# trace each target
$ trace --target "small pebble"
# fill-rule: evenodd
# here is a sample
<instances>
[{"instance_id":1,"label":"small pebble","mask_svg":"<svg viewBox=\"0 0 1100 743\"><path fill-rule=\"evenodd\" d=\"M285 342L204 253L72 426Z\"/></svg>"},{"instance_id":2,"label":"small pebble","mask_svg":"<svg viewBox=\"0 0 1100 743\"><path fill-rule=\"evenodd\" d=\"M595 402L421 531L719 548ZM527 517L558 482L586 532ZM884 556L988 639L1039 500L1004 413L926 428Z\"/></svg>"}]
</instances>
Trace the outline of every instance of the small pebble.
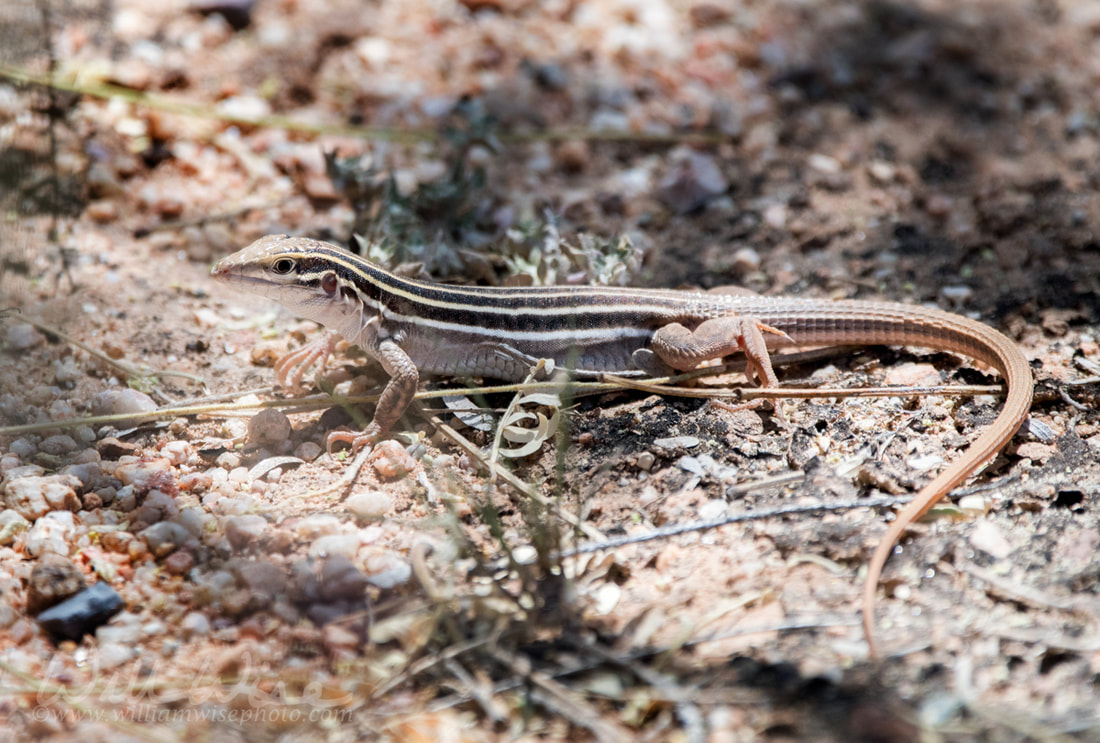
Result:
<instances>
[{"instance_id":1,"label":"small pebble","mask_svg":"<svg viewBox=\"0 0 1100 743\"><path fill-rule=\"evenodd\" d=\"M759 270L761 265L761 257L757 251L749 247L743 247L734 252L732 259L732 267L735 272L741 275L747 274Z\"/></svg>"},{"instance_id":2,"label":"small pebble","mask_svg":"<svg viewBox=\"0 0 1100 743\"><path fill-rule=\"evenodd\" d=\"M259 561L245 564L238 569L237 576L239 581L252 595L251 603L257 606L267 606L279 596L285 593L288 580L287 575L281 567L268 561Z\"/></svg>"},{"instance_id":3,"label":"small pebble","mask_svg":"<svg viewBox=\"0 0 1100 743\"><path fill-rule=\"evenodd\" d=\"M340 555L350 558L354 557L358 550L360 543L358 535L332 534L317 538L311 544L307 553L312 557L325 557L335 555Z\"/></svg>"},{"instance_id":4,"label":"small pebble","mask_svg":"<svg viewBox=\"0 0 1100 743\"><path fill-rule=\"evenodd\" d=\"M117 460L124 456L136 455L140 450L139 446L129 442L125 442L113 437L106 437L96 442L96 450L104 459Z\"/></svg>"},{"instance_id":5,"label":"small pebble","mask_svg":"<svg viewBox=\"0 0 1100 743\"><path fill-rule=\"evenodd\" d=\"M146 413L157 410L157 404L146 394L134 389L125 388L107 390L98 394L92 399L91 408L93 415L122 415ZM129 421L124 421L114 424L120 428L129 425Z\"/></svg>"},{"instance_id":6,"label":"small pebble","mask_svg":"<svg viewBox=\"0 0 1100 743\"><path fill-rule=\"evenodd\" d=\"M281 411L272 408L268 408L261 411L250 419L248 426L249 441L262 445L278 444L288 439L292 431L292 427L289 418Z\"/></svg>"},{"instance_id":7,"label":"small pebble","mask_svg":"<svg viewBox=\"0 0 1100 743\"><path fill-rule=\"evenodd\" d=\"M70 511L80 510L81 504L75 489L82 486L81 481L72 475L52 475L41 477L23 477L6 481L0 491L0 497L6 507L14 510L30 522L38 519L50 511L62 509Z\"/></svg>"},{"instance_id":8,"label":"small pebble","mask_svg":"<svg viewBox=\"0 0 1100 743\"><path fill-rule=\"evenodd\" d=\"M380 588L387 589L403 584L408 581L411 576L411 567L409 563L394 552L387 551L369 556L364 566L370 583Z\"/></svg>"},{"instance_id":9,"label":"small pebble","mask_svg":"<svg viewBox=\"0 0 1100 743\"><path fill-rule=\"evenodd\" d=\"M161 449L161 453L174 465L178 466L187 463L191 455L191 448L189 442L176 440L167 442Z\"/></svg>"},{"instance_id":10,"label":"small pebble","mask_svg":"<svg viewBox=\"0 0 1100 743\"><path fill-rule=\"evenodd\" d=\"M68 386L82 376L82 372L75 359L69 357L62 360L55 360L52 364L55 384L63 387Z\"/></svg>"},{"instance_id":11,"label":"small pebble","mask_svg":"<svg viewBox=\"0 0 1100 743\"><path fill-rule=\"evenodd\" d=\"M583 140L571 140L560 143L555 150L555 157L560 168L567 173L578 173L584 170L591 161L591 154L588 144Z\"/></svg>"},{"instance_id":12,"label":"small pebble","mask_svg":"<svg viewBox=\"0 0 1100 743\"><path fill-rule=\"evenodd\" d=\"M336 623L327 623L322 630L322 636L325 647L331 651L338 648L354 648L358 646L360 641L358 635Z\"/></svg>"},{"instance_id":13,"label":"small pebble","mask_svg":"<svg viewBox=\"0 0 1100 743\"><path fill-rule=\"evenodd\" d=\"M320 597L327 602L354 601L361 599L365 595L369 582L367 576L353 564L349 558L343 555L334 555L324 561L321 570L319 589Z\"/></svg>"},{"instance_id":14,"label":"small pebble","mask_svg":"<svg viewBox=\"0 0 1100 743\"><path fill-rule=\"evenodd\" d=\"M213 482L213 478L209 471L196 471L184 475L179 478L178 487L181 491L206 490L212 486Z\"/></svg>"},{"instance_id":15,"label":"small pebble","mask_svg":"<svg viewBox=\"0 0 1100 743\"><path fill-rule=\"evenodd\" d=\"M684 149L673 155L673 166L658 184L658 197L677 214L686 214L700 208L713 198L726 192L729 187L729 182L712 156L694 150Z\"/></svg>"},{"instance_id":16,"label":"small pebble","mask_svg":"<svg viewBox=\"0 0 1100 743\"><path fill-rule=\"evenodd\" d=\"M383 441L376 445L370 456L371 465L380 477L387 479L392 479L405 476L415 468L416 462L400 443L391 439Z\"/></svg>"},{"instance_id":17,"label":"small pebble","mask_svg":"<svg viewBox=\"0 0 1100 743\"><path fill-rule=\"evenodd\" d=\"M362 521L370 521L382 519L393 507L393 498L379 491L368 491L353 494L344 502L347 509L358 519Z\"/></svg>"},{"instance_id":18,"label":"small pebble","mask_svg":"<svg viewBox=\"0 0 1100 743\"><path fill-rule=\"evenodd\" d=\"M33 442L26 438L19 438L11 442L8 448L8 452L16 455L23 459L29 459L36 453L36 448Z\"/></svg>"},{"instance_id":19,"label":"small pebble","mask_svg":"<svg viewBox=\"0 0 1100 743\"><path fill-rule=\"evenodd\" d=\"M111 642L97 643L97 663L96 667L102 670L108 670L119 666L127 662L133 658L137 652L137 648L131 645L127 645Z\"/></svg>"},{"instance_id":20,"label":"small pebble","mask_svg":"<svg viewBox=\"0 0 1100 743\"><path fill-rule=\"evenodd\" d=\"M231 451L225 451L216 458L215 463L218 467L228 471L240 467L242 459L238 453Z\"/></svg>"},{"instance_id":21,"label":"small pebble","mask_svg":"<svg viewBox=\"0 0 1100 743\"><path fill-rule=\"evenodd\" d=\"M312 540L322 536L340 533L342 527L341 522L336 516L329 514L313 514L298 521L295 525L295 530L300 538L307 540Z\"/></svg>"},{"instance_id":22,"label":"small pebble","mask_svg":"<svg viewBox=\"0 0 1100 743\"><path fill-rule=\"evenodd\" d=\"M36 557L50 553L67 556L69 552L69 543L73 535L73 522L67 524L52 517L59 514L51 513L33 523L30 528L26 530L26 535L23 540L23 547L29 555ZM65 512L68 516L72 517L72 513Z\"/></svg>"},{"instance_id":23,"label":"small pebble","mask_svg":"<svg viewBox=\"0 0 1100 743\"><path fill-rule=\"evenodd\" d=\"M153 489L146 495L145 499L135 513L134 518L135 525L139 523L144 524L152 524L173 519L179 514L179 507L175 499L170 495L158 489Z\"/></svg>"},{"instance_id":24,"label":"small pebble","mask_svg":"<svg viewBox=\"0 0 1100 743\"><path fill-rule=\"evenodd\" d=\"M123 601L116 591L104 582L98 582L43 612L36 617L40 625L50 634L56 638L78 641L86 634L93 633L123 608Z\"/></svg>"},{"instance_id":25,"label":"small pebble","mask_svg":"<svg viewBox=\"0 0 1100 743\"><path fill-rule=\"evenodd\" d=\"M164 557L185 544L192 538L189 531L181 525L173 522L162 521L140 531L137 536L143 539L150 552L157 558Z\"/></svg>"},{"instance_id":26,"label":"small pebble","mask_svg":"<svg viewBox=\"0 0 1100 743\"><path fill-rule=\"evenodd\" d=\"M308 462L312 461L318 458L324 451L322 447L316 443L311 441L307 441L298 446L294 452L294 456L298 457Z\"/></svg>"},{"instance_id":27,"label":"small pebble","mask_svg":"<svg viewBox=\"0 0 1100 743\"><path fill-rule=\"evenodd\" d=\"M38 560L32 570L27 584L27 613L32 616L57 604L84 589L87 585L84 575L71 559L60 554L46 553Z\"/></svg>"},{"instance_id":28,"label":"small pebble","mask_svg":"<svg viewBox=\"0 0 1100 743\"><path fill-rule=\"evenodd\" d=\"M233 516L226 521L225 531L226 537L234 550L240 551L260 542L269 530L270 526L267 520L261 516L254 514L248 514L239 516Z\"/></svg>"},{"instance_id":29,"label":"small pebble","mask_svg":"<svg viewBox=\"0 0 1100 743\"><path fill-rule=\"evenodd\" d=\"M827 174L835 174L841 172L842 166L838 160L832 157L819 153L815 153L810 156L808 160L808 165L815 170Z\"/></svg>"},{"instance_id":30,"label":"small pebble","mask_svg":"<svg viewBox=\"0 0 1100 743\"><path fill-rule=\"evenodd\" d=\"M5 347L11 351L24 351L45 342L45 338L34 326L27 323L15 323L7 328Z\"/></svg>"},{"instance_id":31,"label":"small pebble","mask_svg":"<svg viewBox=\"0 0 1100 743\"><path fill-rule=\"evenodd\" d=\"M896 176L897 170L893 165L885 161L879 160L875 160L868 164L868 172L874 181L883 185L888 184L894 180Z\"/></svg>"},{"instance_id":32,"label":"small pebble","mask_svg":"<svg viewBox=\"0 0 1100 743\"><path fill-rule=\"evenodd\" d=\"M62 455L76 450L78 446L75 440L70 436L62 434L58 434L46 438L41 441L38 447L39 451L54 455Z\"/></svg>"},{"instance_id":33,"label":"small pebble","mask_svg":"<svg viewBox=\"0 0 1100 743\"><path fill-rule=\"evenodd\" d=\"M174 552L167 557L164 562L164 568L170 575L184 575L190 571L195 565L195 559L189 550L181 549Z\"/></svg>"},{"instance_id":34,"label":"small pebble","mask_svg":"<svg viewBox=\"0 0 1100 743\"><path fill-rule=\"evenodd\" d=\"M16 511L11 509L6 509L0 512L0 546L7 546L12 544L17 536L27 530L30 526L30 522Z\"/></svg>"},{"instance_id":35,"label":"small pebble","mask_svg":"<svg viewBox=\"0 0 1100 743\"><path fill-rule=\"evenodd\" d=\"M204 636L210 632L211 626L209 621L203 613L195 611L191 611L183 617L180 623L180 628L185 639Z\"/></svg>"},{"instance_id":36,"label":"small pebble","mask_svg":"<svg viewBox=\"0 0 1100 743\"><path fill-rule=\"evenodd\" d=\"M145 458L135 462L122 463L115 469L114 476L125 485L133 486L137 491L142 491L157 487L162 487L169 482L174 484L175 478L172 466L168 459L161 457Z\"/></svg>"}]
</instances>

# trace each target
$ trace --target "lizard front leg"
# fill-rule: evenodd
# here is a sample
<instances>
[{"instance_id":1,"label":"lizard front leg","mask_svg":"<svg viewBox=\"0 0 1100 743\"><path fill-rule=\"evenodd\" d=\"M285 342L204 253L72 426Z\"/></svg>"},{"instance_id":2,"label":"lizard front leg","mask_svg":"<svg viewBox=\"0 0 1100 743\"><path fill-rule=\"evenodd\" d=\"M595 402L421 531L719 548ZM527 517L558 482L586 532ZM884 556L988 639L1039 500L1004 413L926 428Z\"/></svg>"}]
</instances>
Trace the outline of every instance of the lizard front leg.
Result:
<instances>
[{"instance_id":1,"label":"lizard front leg","mask_svg":"<svg viewBox=\"0 0 1100 743\"><path fill-rule=\"evenodd\" d=\"M671 323L660 328L655 333L650 344L657 357L670 367L682 371L692 370L703 362L724 357L740 351L745 354L747 364L745 374L751 380L757 377L764 387L778 386L778 380L773 370L763 333L768 332L788 338L782 331L763 324L752 318L737 316L728 316L705 320L692 331L680 323Z\"/></svg>"},{"instance_id":2,"label":"lizard front leg","mask_svg":"<svg viewBox=\"0 0 1100 743\"><path fill-rule=\"evenodd\" d=\"M419 371L413 361L393 339L378 340L369 353L376 358L390 377L378 400L373 419L364 431L358 433L349 431L335 431L326 436L326 445L330 450L335 443L349 443L353 451L378 442L402 416L414 397L419 383Z\"/></svg>"}]
</instances>

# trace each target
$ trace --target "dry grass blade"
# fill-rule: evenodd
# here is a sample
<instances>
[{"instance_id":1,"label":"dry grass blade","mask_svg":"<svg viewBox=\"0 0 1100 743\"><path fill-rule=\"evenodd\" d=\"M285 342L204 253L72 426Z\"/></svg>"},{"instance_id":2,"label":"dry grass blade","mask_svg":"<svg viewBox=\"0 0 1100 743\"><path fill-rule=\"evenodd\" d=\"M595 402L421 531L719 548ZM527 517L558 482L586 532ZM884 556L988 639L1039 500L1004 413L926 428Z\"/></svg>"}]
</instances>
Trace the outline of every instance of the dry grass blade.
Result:
<instances>
[{"instance_id":1,"label":"dry grass blade","mask_svg":"<svg viewBox=\"0 0 1100 743\"><path fill-rule=\"evenodd\" d=\"M531 694L536 701L580 727L587 729L600 741L607 743L625 743L636 739L633 732L618 724L589 704L582 698L547 674L533 669L529 660L509 653L497 657L515 672L525 678L533 687Z\"/></svg>"},{"instance_id":2,"label":"dry grass blade","mask_svg":"<svg viewBox=\"0 0 1100 743\"><path fill-rule=\"evenodd\" d=\"M560 509L557 503L541 494L538 490L499 465L491 466L478 447L471 442L437 416L424 410L418 403L414 402L412 408L433 425L436 429L469 455L481 463L486 469L494 472L501 479L527 498L549 509L558 517L574 528L586 535L590 539L600 543L607 538L598 530L569 513Z\"/></svg>"}]
</instances>

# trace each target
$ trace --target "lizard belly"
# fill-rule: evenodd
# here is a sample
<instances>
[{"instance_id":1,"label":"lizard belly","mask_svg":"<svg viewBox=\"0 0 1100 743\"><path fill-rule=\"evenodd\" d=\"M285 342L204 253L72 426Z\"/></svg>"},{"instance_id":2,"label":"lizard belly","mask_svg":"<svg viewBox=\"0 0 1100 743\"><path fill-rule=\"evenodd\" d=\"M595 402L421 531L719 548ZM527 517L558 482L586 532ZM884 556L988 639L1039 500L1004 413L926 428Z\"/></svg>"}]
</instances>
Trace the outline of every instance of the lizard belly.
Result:
<instances>
[{"instance_id":1,"label":"lizard belly","mask_svg":"<svg viewBox=\"0 0 1100 743\"><path fill-rule=\"evenodd\" d=\"M423 373L459 377L477 376L510 381L522 381L540 359L552 359L557 369L567 369L581 376L590 376L598 373L629 374L638 372L631 359L632 352L646 345L645 340L629 339L597 343L551 346L540 344L511 344L501 341L471 339L469 343L441 342L410 334L400 345Z\"/></svg>"}]
</instances>

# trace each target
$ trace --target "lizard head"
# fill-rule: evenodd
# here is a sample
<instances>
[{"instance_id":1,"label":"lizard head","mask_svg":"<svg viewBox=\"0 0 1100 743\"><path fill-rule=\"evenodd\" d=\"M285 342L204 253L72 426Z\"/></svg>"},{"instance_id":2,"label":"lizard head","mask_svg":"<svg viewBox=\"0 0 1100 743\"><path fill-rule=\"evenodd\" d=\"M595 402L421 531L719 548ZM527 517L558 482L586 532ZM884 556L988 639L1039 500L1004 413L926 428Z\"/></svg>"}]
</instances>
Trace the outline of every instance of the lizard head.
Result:
<instances>
[{"instance_id":1,"label":"lizard head","mask_svg":"<svg viewBox=\"0 0 1100 743\"><path fill-rule=\"evenodd\" d=\"M212 267L212 277L228 282L242 291L259 295L272 299L298 315L328 325L357 308L354 273L349 254L332 245L318 241L285 235L270 235L259 239L247 247L221 260Z\"/></svg>"}]
</instances>

